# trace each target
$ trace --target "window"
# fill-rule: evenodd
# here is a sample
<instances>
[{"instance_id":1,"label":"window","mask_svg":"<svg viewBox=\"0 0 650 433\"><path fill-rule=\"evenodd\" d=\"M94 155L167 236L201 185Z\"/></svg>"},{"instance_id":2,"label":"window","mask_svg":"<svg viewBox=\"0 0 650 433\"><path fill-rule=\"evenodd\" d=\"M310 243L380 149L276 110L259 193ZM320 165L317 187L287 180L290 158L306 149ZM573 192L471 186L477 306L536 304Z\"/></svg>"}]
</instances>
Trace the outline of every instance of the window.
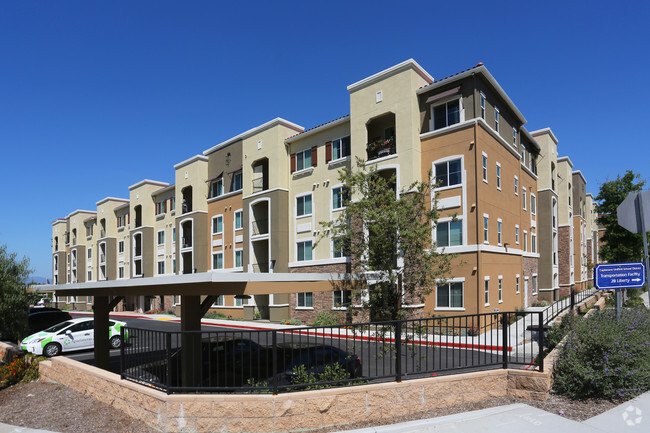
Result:
<instances>
[{"instance_id":1,"label":"window","mask_svg":"<svg viewBox=\"0 0 650 433\"><path fill-rule=\"evenodd\" d=\"M156 201L156 215L161 215L165 213L166 211L166 200Z\"/></svg>"},{"instance_id":2,"label":"window","mask_svg":"<svg viewBox=\"0 0 650 433\"><path fill-rule=\"evenodd\" d=\"M213 306L217 306L217 307L226 305L225 304L225 299L224 295L218 295L217 299L216 300L213 304Z\"/></svg>"},{"instance_id":3,"label":"window","mask_svg":"<svg viewBox=\"0 0 650 433\"><path fill-rule=\"evenodd\" d=\"M523 206L523 210L527 210L527 191L525 187L523 187L522 190Z\"/></svg>"},{"instance_id":4,"label":"window","mask_svg":"<svg viewBox=\"0 0 650 433\"><path fill-rule=\"evenodd\" d=\"M497 219L497 241L498 245L501 245L502 243L502 221L501 219Z\"/></svg>"},{"instance_id":5,"label":"window","mask_svg":"<svg viewBox=\"0 0 650 433\"><path fill-rule=\"evenodd\" d=\"M483 153L482 160L482 173L483 181L487 183L488 181L487 162L487 154Z\"/></svg>"},{"instance_id":6,"label":"window","mask_svg":"<svg viewBox=\"0 0 650 433\"><path fill-rule=\"evenodd\" d=\"M516 149L517 146L517 132L516 128L513 127L513 144Z\"/></svg>"},{"instance_id":7,"label":"window","mask_svg":"<svg viewBox=\"0 0 650 433\"><path fill-rule=\"evenodd\" d=\"M533 275L532 278L532 293L533 295L537 294L537 275Z\"/></svg>"},{"instance_id":8,"label":"window","mask_svg":"<svg viewBox=\"0 0 650 433\"><path fill-rule=\"evenodd\" d=\"M88 237L88 238L92 236L92 225L87 225L86 228L86 237Z\"/></svg>"},{"instance_id":9,"label":"window","mask_svg":"<svg viewBox=\"0 0 650 433\"><path fill-rule=\"evenodd\" d=\"M334 239L332 242L332 246L333 256L334 258L338 258L345 257L349 255L349 247L346 247L345 241L341 239Z\"/></svg>"},{"instance_id":10,"label":"window","mask_svg":"<svg viewBox=\"0 0 650 433\"><path fill-rule=\"evenodd\" d=\"M173 227L172 230L172 243L175 243L176 241L176 227Z\"/></svg>"},{"instance_id":11,"label":"window","mask_svg":"<svg viewBox=\"0 0 650 433\"><path fill-rule=\"evenodd\" d=\"M514 191L515 195L519 195L518 181L518 177L516 175L514 178Z\"/></svg>"},{"instance_id":12,"label":"window","mask_svg":"<svg viewBox=\"0 0 650 433\"><path fill-rule=\"evenodd\" d=\"M456 99L439 105L433 106L432 109L433 129L435 130L456 124L460 122L461 107L460 106L460 99Z\"/></svg>"},{"instance_id":13,"label":"window","mask_svg":"<svg viewBox=\"0 0 650 433\"><path fill-rule=\"evenodd\" d=\"M435 164L435 182L438 187L443 187L461 184L462 181L461 176L461 158Z\"/></svg>"},{"instance_id":14,"label":"window","mask_svg":"<svg viewBox=\"0 0 650 433\"><path fill-rule=\"evenodd\" d=\"M307 195L301 196L296 198L296 213L297 217L312 215L312 198L311 193Z\"/></svg>"},{"instance_id":15,"label":"window","mask_svg":"<svg viewBox=\"0 0 650 433\"><path fill-rule=\"evenodd\" d=\"M516 276L516 294L519 294L520 292L520 276L518 273Z\"/></svg>"},{"instance_id":16,"label":"window","mask_svg":"<svg viewBox=\"0 0 650 433\"><path fill-rule=\"evenodd\" d=\"M161 275L165 273L165 262L163 261L158 261L157 263L157 267L158 275Z\"/></svg>"},{"instance_id":17,"label":"window","mask_svg":"<svg viewBox=\"0 0 650 433\"><path fill-rule=\"evenodd\" d=\"M123 280L125 271L124 266L120 266L118 269L118 278Z\"/></svg>"},{"instance_id":18,"label":"window","mask_svg":"<svg viewBox=\"0 0 650 433\"><path fill-rule=\"evenodd\" d=\"M89 247L87 251L87 259L90 260L92 259L92 248Z\"/></svg>"},{"instance_id":19,"label":"window","mask_svg":"<svg viewBox=\"0 0 650 433\"><path fill-rule=\"evenodd\" d=\"M525 143L521 143L521 160L522 165L526 166L526 148L524 144Z\"/></svg>"},{"instance_id":20,"label":"window","mask_svg":"<svg viewBox=\"0 0 650 433\"><path fill-rule=\"evenodd\" d=\"M312 292L306 292L304 293L298 293L297 296L297 306L300 308L312 308L313 306L313 296Z\"/></svg>"},{"instance_id":21,"label":"window","mask_svg":"<svg viewBox=\"0 0 650 433\"><path fill-rule=\"evenodd\" d=\"M213 269L223 269L223 253L213 253Z\"/></svg>"},{"instance_id":22,"label":"window","mask_svg":"<svg viewBox=\"0 0 650 433\"><path fill-rule=\"evenodd\" d=\"M489 234L488 227L489 217L485 215L484 214L483 221L483 227L484 239L484 243L489 243Z\"/></svg>"},{"instance_id":23,"label":"window","mask_svg":"<svg viewBox=\"0 0 650 433\"><path fill-rule=\"evenodd\" d=\"M297 261L305 261L312 260L312 240L308 241L302 241L297 243Z\"/></svg>"},{"instance_id":24,"label":"window","mask_svg":"<svg viewBox=\"0 0 650 433\"><path fill-rule=\"evenodd\" d=\"M223 195L223 179L224 178L220 177L218 179L212 182L211 187L211 197L217 197Z\"/></svg>"},{"instance_id":25,"label":"window","mask_svg":"<svg viewBox=\"0 0 650 433\"><path fill-rule=\"evenodd\" d=\"M308 168L312 166L312 152L311 148L301 152L296 153L296 171L299 171Z\"/></svg>"},{"instance_id":26,"label":"window","mask_svg":"<svg viewBox=\"0 0 650 433\"><path fill-rule=\"evenodd\" d=\"M536 235L535 233L531 233L531 252L535 253L537 249L536 240Z\"/></svg>"},{"instance_id":27,"label":"window","mask_svg":"<svg viewBox=\"0 0 650 433\"><path fill-rule=\"evenodd\" d=\"M118 242L118 252L119 254L123 254L124 252L124 241L122 240Z\"/></svg>"},{"instance_id":28,"label":"window","mask_svg":"<svg viewBox=\"0 0 650 433\"><path fill-rule=\"evenodd\" d=\"M242 189L242 171L238 171L233 174L232 183L232 187L231 191L237 191Z\"/></svg>"},{"instance_id":29,"label":"window","mask_svg":"<svg viewBox=\"0 0 650 433\"><path fill-rule=\"evenodd\" d=\"M243 305L243 300L244 299L235 297L234 300L234 305L237 307L242 307Z\"/></svg>"},{"instance_id":30,"label":"window","mask_svg":"<svg viewBox=\"0 0 650 433\"><path fill-rule=\"evenodd\" d=\"M350 156L351 151L350 150L350 136L341 138L332 141L332 160L336 160Z\"/></svg>"},{"instance_id":31,"label":"window","mask_svg":"<svg viewBox=\"0 0 650 433\"><path fill-rule=\"evenodd\" d=\"M336 210L344 208L345 206L344 202L348 200L347 194L342 186L338 187L332 188L332 210Z\"/></svg>"},{"instance_id":32,"label":"window","mask_svg":"<svg viewBox=\"0 0 650 433\"><path fill-rule=\"evenodd\" d=\"M176 259L173 259L172 262L172 273L175 274L176 274Z\"/></svg>"},{"instance_id":33,"label":"window","mask_svg":"<svg viewBox=\"0 0 650 433\"><path fill-rule=\"evenodd\" d=\"M517 225L515 225L515 243L518 244L519 244L519 226Z\"/></svg>"},{"instance_id":34,"label":"window","mask_svg":"<svg viewBox=\"0 0 650 433\"><path fill-rule=\"evenodd\" d=\"M235 266L236 268L240 268L243 267L243 250L236 250L235 253Z\"/></svg>"},{"instance_id":35,"label":"window","mask_svg":"<svg viewBox=\"0 0 650 433\"><path fill-rule=\"evenodd\" d=\"M333 293L333 307L338 308L345 307L351 304L351 290L334 290Z\"/></svg>"},{"instance_id":36,"label":"window","mask_svg":"<svg viewBox=\"0 0 650 433\"><path fill-rule=\"evenodd\" d=\"M489 277L485 277L484 284L484 301L486 306L490 305L489 304Z\"/></svg>"},{"instance_id":37,"label":"window","mask_svg":"<svg viewBox=\"0 0 650 433\"><path fill-rule=\"evenodd\" d=\"M165 234L164 230L162 230L157 232L157 245L160 246L164 246L165 242Z\"/></svg>"},{"instance_id":38,"label":"window","mask_svg":"<svg viewBox=\"0 0 650 433\"><path fill-rule=\"evenodd\" d=\"M528 251L527 247L528 243L528 232L525 230L524 229L523 236L523 245L524 251Z\"/></svg>"},{"instance_id":39,"label":"window","mask_svg":"<svg viewBox=\"0 0 650 433\"><path fill-rule=\"evenodd\" d=\"M503 277L499 275L498 280L498 302L501 303L503 302L503 290L502 281Z\"/></svg>"},{"instance_id":40,"label":"window","mask_svg":"<svg viewBox=\"0 0 650 433\"><path fill-rule=\"evenodd\" d=\"M234 220L235 230L237 230L242 229L243 225L243 211L239 210L234 213Z\"/></svg>"},{"instance_id":41,"label":"window","mask_svg":"<svg viewBox=\"0 0 650 433\"><path fill-rule=\"evenodd\" d=\"M117 217L117 227L120 228L124 227L125 225L126 219L126 215L122 215Z\"/></svg>"},{"instance_id":42,"label":"window","mask_svg":"<svg viewBox=\"0 0 650 433\"><path fill-rule=\"evenodd\" d=\"M463 282L451 282L449 283L437 285L436 296L436 308L463 308Z\"/></svg>"},{"instance_id":43,"label":"window","mask_svg":"<svg viewBox=\"0 0 650 433\"><path fill-rule=\"evenodd\" d=\"M495 131L498 132L499 132L499 115L499 111L495 106Z\"/></svg>"},{"instance_id":44,"label":"window","mask_svg":"<svg viewBox=\"0 0 650 433\"><path fill-rule=\"evenodd\" d=\"M92 279L92 270L88 270L87 273L87 281L91 281Z\"/></svg>"},{"instance_id":45,"label":"window","mask_svg":"<svg viewBox=\"0 0 650 433\"><path fill-rule=\"evenodd\" d=\"M436 229L436 241L438 247L442 247L462 245L462 221L449 221L445 222L438 222Z\"/></svg>"},{"instance_id":46,"label":"window","mask_svg":"<svg viewBox=\"0 0 650 433\"><path fill-rule=\"evenodd\" d=\"M530 204L531 214L534 215L536 214L536 197L535 195L531 193Z\"/></svg>"},{"instance_id":47,"label":"window","mask_svg":"<svg viewBox=\"0 0 650 433\"><path fill-rule=\"evenodd\" d=\"M486 118L486 100L485 96L482 91L480 94L480 111L481 109L480 115L483 120L487 119Z\"/></svg>"},{"instance_id":48,"label":"window","mask_svg":"<svg viewBox=\"0 0 650 433\"><path fill-rule=\"evenodd\" d=\"M217 234L221 234L223 231L223 216L219 215L212 218L212 233L213 235Z\"/></svg>"},{"instance_id":49,"label":"window","mask_svg":"<svg viewBox=\"0 0 650 433\"><path fill-rule=\"evenodd\" d=\"M496 167L496 181L497 189L500 190L501 190L501 167L500 163L497 162Z\"/></svg>"}]
</instances>

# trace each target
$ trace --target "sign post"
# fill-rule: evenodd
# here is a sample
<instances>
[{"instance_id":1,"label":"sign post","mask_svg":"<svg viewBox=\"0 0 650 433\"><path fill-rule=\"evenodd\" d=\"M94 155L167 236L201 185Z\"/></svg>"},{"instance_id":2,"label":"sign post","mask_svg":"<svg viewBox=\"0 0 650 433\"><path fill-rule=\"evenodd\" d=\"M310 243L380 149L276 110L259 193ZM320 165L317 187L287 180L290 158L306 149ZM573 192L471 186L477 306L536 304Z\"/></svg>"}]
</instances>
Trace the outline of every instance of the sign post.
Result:
<instances>
[{"instance_id":1,"label":"sign post","mask_svg":"<svg viewBox=\"0 0 650 433\"><path fill-rule=\"evenodd\" d=\"M650 261L648 253L647 230L650 225L650 190L629 194L623 202L617 207L617 217L619 225L633 233L642 233L644 252L644 259L646 268L650 267ZM650 293L650 286L648 290Z\"/></svg>"},{"instance_id":2,"label":"sign post","mask_svg":"<svg viewBox=\"0 0 650 433\"><path fill-rule=\"evenodd\" d=\"M644 264L640 263L628 263L600 264L595 267L595 282L596 288L600 290L611 289L616 290L616 308L617 318L620 318L621 302L620 289L627 288L636 288L643 287L646 282L646 268Z\"/></svg>"}]
</instances>

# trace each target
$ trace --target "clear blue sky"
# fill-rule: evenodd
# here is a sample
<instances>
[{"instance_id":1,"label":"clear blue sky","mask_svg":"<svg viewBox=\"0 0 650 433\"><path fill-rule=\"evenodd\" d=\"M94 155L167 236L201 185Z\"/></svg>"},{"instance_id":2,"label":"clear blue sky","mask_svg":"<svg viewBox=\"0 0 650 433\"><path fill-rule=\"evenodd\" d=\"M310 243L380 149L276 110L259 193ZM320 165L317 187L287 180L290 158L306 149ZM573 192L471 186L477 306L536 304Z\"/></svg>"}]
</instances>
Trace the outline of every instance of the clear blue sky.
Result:
<instances>
[{"instance_id":1,"label":"clear blue sky","mask_svg":"<svg viewBox=\"0 0 650 433\"><path fill-rule=\"evenodd\" d=\"M173 183L173 165L235 135L278 116L308 128L349 113L349 95L345 86L412 57L437 79L484 62L528 120L528 131L550 126L558 137L560 155L568 155L588 181L588 191L597 194L600 184L631 168L646 180L650 153L647 130L650 96L647 76L650 69L650 7L647 1L475 2L344 1L311 2L121 1L3 1L0 5L0 138L1 160L0 243L30 260L36 276L51 278L51 221L78 209L96 210L96 202L107 196L128 197L128 186L146 178Z\"/></svg>"}]
</instances>

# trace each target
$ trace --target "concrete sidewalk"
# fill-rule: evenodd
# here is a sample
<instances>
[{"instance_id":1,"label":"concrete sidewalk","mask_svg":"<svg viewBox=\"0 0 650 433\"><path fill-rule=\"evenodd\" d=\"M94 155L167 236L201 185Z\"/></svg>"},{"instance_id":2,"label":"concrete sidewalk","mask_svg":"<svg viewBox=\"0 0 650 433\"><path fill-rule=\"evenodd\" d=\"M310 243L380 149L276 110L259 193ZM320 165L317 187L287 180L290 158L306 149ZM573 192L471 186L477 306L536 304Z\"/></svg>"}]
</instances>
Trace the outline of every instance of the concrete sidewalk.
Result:
<instances>
[{"instance_id":1,"label":"concrete sidewalk","mask_svg":"<svg viewBox=\"0 0 650 433\"><path fill-rule=\"evenodd\" d=\"M581 423L523 404L515 404L456 414L437 418L425 419L397 424L345 431L339 433L420 433L431 432L444 433L478 431L482 433L533 433L538 432L551 433L602 433L637 432L650 431L650 391L636 398ZM14 426L0 423L0 433L53 433L48 431Z\"/></svg>"}]
</instances>

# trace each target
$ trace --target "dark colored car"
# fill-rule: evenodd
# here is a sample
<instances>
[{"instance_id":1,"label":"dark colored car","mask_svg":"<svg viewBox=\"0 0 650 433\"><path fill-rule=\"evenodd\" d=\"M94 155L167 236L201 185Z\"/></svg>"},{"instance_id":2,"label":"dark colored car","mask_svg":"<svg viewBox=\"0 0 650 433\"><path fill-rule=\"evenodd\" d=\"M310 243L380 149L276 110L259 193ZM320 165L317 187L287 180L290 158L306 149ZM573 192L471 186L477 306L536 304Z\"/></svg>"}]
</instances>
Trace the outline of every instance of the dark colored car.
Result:
<instances>
[{"instance_id":1,"label":"dark colored car","mask_svg":"<svg viewBox=\"0 0 650 433\"><path fill-rule=\"evenodd\" d=\"M29 334L33 334L43 330L61 322L73 319L67 312L56 309L48 308L33 308L28 315Z\"/></svg>"}]
</instances>

